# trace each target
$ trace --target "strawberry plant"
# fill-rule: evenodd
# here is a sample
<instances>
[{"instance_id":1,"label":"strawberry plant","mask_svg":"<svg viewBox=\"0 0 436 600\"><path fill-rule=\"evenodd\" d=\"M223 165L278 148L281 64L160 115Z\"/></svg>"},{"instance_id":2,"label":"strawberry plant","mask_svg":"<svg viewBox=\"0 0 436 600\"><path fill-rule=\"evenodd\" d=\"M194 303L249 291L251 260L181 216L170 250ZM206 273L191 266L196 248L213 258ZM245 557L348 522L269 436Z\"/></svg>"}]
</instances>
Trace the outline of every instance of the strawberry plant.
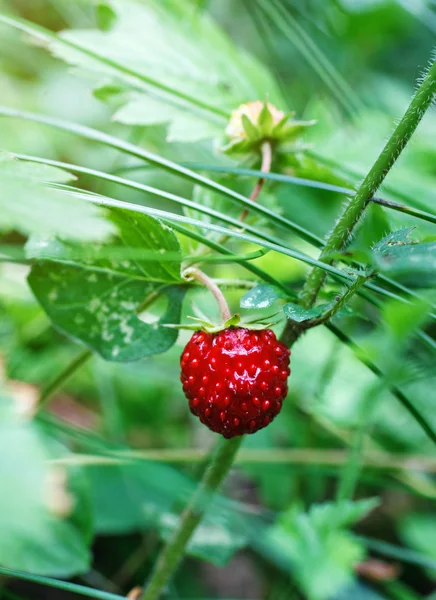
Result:
<instances>
[{"instance_id":1,"label":"strawberry plant","mask_svg":"<svg viewBox=\"0 0 436 600\"><path fill-rule=\"evenodd\" d=\"M434 383L435 331L434 145L436 80L433 40L435 13L430 4L417 11L403 3L345 1L298 3L276 0L233 3L191 0L40 0L37 4L6 0L1 5L0 208L0 479L0 598L50 598L49 587L66 600L75 594L103 600L224 597L307 598L311 600L431 598L436 587L434 542L435 456L436 432ZM410 52L411 29L416 37L413 57L398 74L398 56ZM431 59L413 87L417 65ZM392 50L382 45L390 35Z\"/></svg>"}]
</instances>

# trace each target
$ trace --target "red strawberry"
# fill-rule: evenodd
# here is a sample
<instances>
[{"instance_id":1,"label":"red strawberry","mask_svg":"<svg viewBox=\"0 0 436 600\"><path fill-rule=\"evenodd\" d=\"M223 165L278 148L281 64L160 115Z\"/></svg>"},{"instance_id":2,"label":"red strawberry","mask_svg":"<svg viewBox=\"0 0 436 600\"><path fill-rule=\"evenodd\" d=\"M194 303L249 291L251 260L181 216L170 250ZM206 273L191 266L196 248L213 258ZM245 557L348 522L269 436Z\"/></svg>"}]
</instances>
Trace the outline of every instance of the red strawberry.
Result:
<instances>
[{"instance_id":1,"label":"red strawberry","mask_svg":"<svg viewBox=\"0 0 436 600\"><path fill-rule=\"evenodd\" d=\"M282 403L287 394L287 379L289 375L290 350L278 340L272 330L255 331L244 328L231 327L216 333L196 332L186 346L181 357L181 378L184 392L188 399L191 412L213 431L220 433L226 438L255 432L269 424L281 410Z\"/></svg>"}]
</instances>

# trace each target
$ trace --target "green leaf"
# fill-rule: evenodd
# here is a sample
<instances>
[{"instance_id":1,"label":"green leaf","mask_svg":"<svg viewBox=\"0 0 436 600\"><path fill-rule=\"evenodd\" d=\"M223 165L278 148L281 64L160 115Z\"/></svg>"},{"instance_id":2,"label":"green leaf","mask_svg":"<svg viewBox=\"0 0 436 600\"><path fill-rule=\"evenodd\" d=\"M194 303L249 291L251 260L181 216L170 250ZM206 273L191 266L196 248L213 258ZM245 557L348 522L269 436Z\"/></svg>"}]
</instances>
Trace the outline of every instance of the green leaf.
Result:
<instances>
[{"instance_id":1,"label":"green leaf","mask_svg":"<svg viewBox=\"0 0 436 600\"><path fill-rule=\"evenodd\" d=\"M274 124L273 118L271 113L268 107L268 103L265 102L259 115L258 119L257 126L262 135L267 137L271 135L273 130Z\"/></svg>"},{"instance_id":2,"label":"green leaf","mask_svg":"<svg viewBox=\"0 0 436 600\"><path fill-rule=\"evenodd\" d=\"M89 470L95 517L96 532L106 534L124 534L156 528L165 540L176 526L180 515L174 510L183 505L194 489L193 482L169 466L147 462L136 464L118 466L106 465L102 467L92 466ZM222 567L235 552L245 545L247 540L243 523L222 505L220 500L215 500L202 522L195 532L187 547L188 554L201 558Z\"/></svg>"},{"instance_id":3,"label":"green leaf","mask_svg":"<svg viewBox=\"0 0 436 600\"><path fill-rule=\"evenodd\" d=\"M181 306L186 286L172 285L180 282L180 248L176 237L170 229L153 218L115 209L111 214L111 219L118 227L120 238L116 245L123 243L130 248L143 248L145 252L155 251L157 260L129 260L117 261L108 259L69 264L63 262L66 251L64 246L58 242L43 244L39 252L34 243L31 247L32 255L42 261L34 265L28 279L30 287L55 326L71 337L82 342L108 360L121 361L130 361L166 351L177 340L177 331L163 326L167 323L179 323ZM160 308L161 317L147 323L136 315L145 299L156 296L167 297L167 309ZM160 261L159 257L165 252L179 254L179 259L172 261Z\"/></svg>"},{"instance_id":4,"label":"green leaf","mask_svg":"<svg viewBox=\"0 0 436 600\"><path fill-rule=\"evenodd\" d=\"M257 98L267 90L273 102L281 103L280 95L273 79L259 63L236 48L226 35L215 25L206 12L200 12L187 0L154 0L144 3L127 0L114 0L108 5L117 18L108 17L105 10L104 26L110 25L110 31L91 30L74 30L62 32L60 39L50 44L54 54L70 63L118 82L135 94L115 117L122 122L136 124L149 124L170 121L168 138L189 140L216 137L224 130L229 111L251 98ZM148 42L144 45L144 31Z\"/></svg>"},{"instance_id":5,"label":"green leaf","mask_svg":"<svg viewBox=\"0 0 436 600\"><path fill-rule=\"evenodd\" d=\"M274 304L278 299L286 299L287 296L283 290L274 286L266 284L261 284L245 293L241 299L240 304L241 308L248 309L262 309L267 308Z\"/></svg>"},{"instance_id":6,"label":"green leaf","mask_svg":"<svg viewBox=\"0 0 436 600\"><path fill-rule=\"evenodd\" d=\"M200 118L194 113L176 104L157 98L137 93L129 94L129 100L114 114L113 119L127 125L149 126L159 124L168 124L167 141L179 141L192 142L214 137L220 132L215 123ZM99 96L102 97L101 90Z\"/></svg>"},{"instance_id":7,"label":"green leaf","mask_svg":"<svg viewBox=\"0 0 436 600\"><path fill-rule=\"evenodd\" d=\"M0 231L16 230L23 234L54 235L67 239L78 240L101 240L107 237L114 229L108 221L104 219L103 212L98 208L80 199L68 196L61 192L47 187L46 182L65 183L75 178L59 168L16 160L4 153L0 153Z\"/></svg>"},{"instance_id":8,"label":"green leaf","mask_svg":"<svg viewBox=\"0 0 436 600\"><path fill-rule=\"evenodd\" d=\"M322 313L326 305L320 305L312 309L306 309L296 304L292 303L288 303L282 308L287 318L299 323L315 318L319 317Z\"/></svg>"},{"instance_id":9,"label":"green leaf","mask_svg":"<svg viewBox=\"0 0 436 600\"><path fill-rule=\"evenodd\" d=\"M380 240L373 248L373 252L383 254L390 251L393 246L400 246L409 245L414 242L411 241L409 237L411 233L416 227L410 227L408 228L403 228L399 230L392 232Z\"/></svg>"},{"instance_id":10,"label":"green leaf","mask_svg":"<svg viewBox=\"0 0 436 600\"><path fill-rule=\"evenodd\" d=\"M38 574L48 574L60 577L68 577L88 570L90 562L89 543L89 530L86 518L86 508L78 495L72 493L78 490L71 479L67 478L64 485L64 472L48 466L47 460L52 454L44 438L34 425L18 415L17 406L3 398L0 402L0 477L2 484L0 488L0 527L2 534L2 542L0 546L0 564L12 569L20 569ZM62 515L62 506L70 496L73 504L79 511L74 510L72 516ZM70 511L67 504L65 513Z\"/></svg>"},{"instance_id":11,"label":"green leaf","mask_svg":"<svg viewBox=\"0 0 436 600\"><path fill-rule=\"evenodd\" d=\"M242 113L241 118L243 127L245 132L247 136L250 141L254 141L260 138L260 133L257 127L257 124L254 124L248 116Z\"/></svg>"},{"instance_id":12,"label":"green leaf","mask_svg":"<svg viewBox=\"0 0 436 600\"><path fill-rule=\"evenodd\" d=\"M315 505L306 513L299 513L294 510L285 513L271 529L269 538L290 561L293 567L293 574L306 595L313 600L328 600L344 587L353 581L354 565L364 557L364 549L362 544L354 539L344 529L360 519L378 504L378 500L370 499L353 503L348 501Z\"/></svg>"},{"instance_id":13,"label":"green leaf","mask_svg":"<svg viewBox=\"0 0 436 600\"><path fill-rule=\"evenodd\" d=\"M417 243L405 245L396 245L384 250L382 253L373 253L379 269L383 272L392 276L400 278L404 283L418 288L433 287L436 283L436 242L429 242L425 243Z\"/></svg>"}]
</instances>

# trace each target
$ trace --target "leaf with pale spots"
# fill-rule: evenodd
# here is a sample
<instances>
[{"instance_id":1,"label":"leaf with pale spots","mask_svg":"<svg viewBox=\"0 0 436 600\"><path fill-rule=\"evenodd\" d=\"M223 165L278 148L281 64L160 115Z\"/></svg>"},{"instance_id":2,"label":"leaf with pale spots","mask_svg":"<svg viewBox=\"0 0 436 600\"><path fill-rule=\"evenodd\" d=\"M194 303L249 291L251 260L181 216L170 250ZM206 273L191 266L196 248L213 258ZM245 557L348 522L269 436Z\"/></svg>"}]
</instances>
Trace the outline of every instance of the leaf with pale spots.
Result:
<instances>
[{"instance_id":1,"label":"leaf with pale spots","mask_svg":"<svg viewBox=\"0 0 436 600\"><path fill-rule=\"evenodd\" d=\"M179 322L185 286L181 284L180 267L181 256L178 241L174 233L155 219L145 215L132 215L125 211L113 210L110 217L118 227L119 237L115 242L117 247L123 244L131 249L144 249L146 260L139 258L118 261L102 258L79 261L70 259L73 254L71 247L58 241L32 241L26 248L28 258L38 258L39 262L33 266L28 279L30 287L55 326L71 337L82 342L108 360L119 361L131 361L162 352L171 347L177 338L177 331L164 325ZM142 308L152 302L158 304L160 316L140 315ZM161 261L162 252L177 256L174 260ZM161 309L161 298L167 299L167 309ZM150 254L154 250L157 259L150 261Z\"/></svg>"},{"instance_id":2,"label":"leaf with pale spots","mask_svg":"<svg viewBox=\"0 0 436 600\"><path fill-rule=\"evenodd\" d=\"M267 284L261 284L244 294L245 295L241 298L240 307L246 309L261 309L268 308L274 304L279 299L287 299L289 296L281 289L275 286Z\"/></svg>"}]
</instances>

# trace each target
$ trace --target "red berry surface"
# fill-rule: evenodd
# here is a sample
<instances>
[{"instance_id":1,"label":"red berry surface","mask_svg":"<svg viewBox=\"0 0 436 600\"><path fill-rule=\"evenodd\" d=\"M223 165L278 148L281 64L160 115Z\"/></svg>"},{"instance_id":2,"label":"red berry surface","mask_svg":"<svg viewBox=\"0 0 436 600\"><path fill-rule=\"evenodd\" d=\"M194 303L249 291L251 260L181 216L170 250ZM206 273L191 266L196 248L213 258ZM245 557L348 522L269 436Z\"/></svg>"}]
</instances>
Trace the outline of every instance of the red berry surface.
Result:
<instances>
[{"instance_id":1,"label":"red berry surface","mask_svg":"<svg viewBox=\"0 0 436 600\"><path fill-rule=\"evenodd\" d=\"M269 424L281 410L282 403L287 394L287 379L289 375L290 351L285 345L278 341L273 331L267 329L261 331L232 327L216 333L196 332L186 346L181 357L181 380L184 392L189 401L190 410L203 423L213 431L221 434L226 438L255 432Z\"/></svg>"}]
</instances>

